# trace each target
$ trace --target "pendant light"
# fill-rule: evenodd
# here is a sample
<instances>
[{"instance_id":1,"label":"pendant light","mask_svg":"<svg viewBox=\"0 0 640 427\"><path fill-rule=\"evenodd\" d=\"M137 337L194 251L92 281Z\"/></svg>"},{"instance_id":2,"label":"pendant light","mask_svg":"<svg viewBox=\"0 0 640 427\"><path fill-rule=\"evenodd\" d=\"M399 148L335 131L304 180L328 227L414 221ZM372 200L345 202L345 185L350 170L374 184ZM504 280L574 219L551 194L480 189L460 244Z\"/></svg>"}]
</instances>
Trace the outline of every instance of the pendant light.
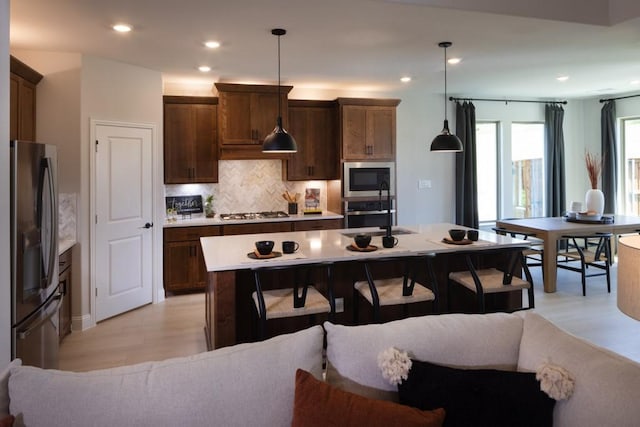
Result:
<instances>
[{"instance_id":1,"label":"pendant light","mask_svg":"<svg viewBox=\"0 0 640 427\"><path fill-rule=\"evenodd\" d=\"M447 58L446 49L452 45L452 42L445 41L438 44L439 47L444 48L445 82L445 114L444 125L441 133L434 138L431 144L430 151L450 152L459 152L463 151L462 141L454 134L450 133L447 117Z\"/></svg>"},{"instance_id":2,"label":"pendant light","mask_svg":"<svg viewBox=\"0 0 640 427\"><path fill-rule=\"evenodd\" d=\"M286 132L282 125L281 104L280 81L280 37L286 34L286 30L282 29L272 29L271 34L278 36L278 114L276 128L265 138L262 151L270 153L293 153L297 152L297 146L294 138Z\"/></svg>"}]
</instances>

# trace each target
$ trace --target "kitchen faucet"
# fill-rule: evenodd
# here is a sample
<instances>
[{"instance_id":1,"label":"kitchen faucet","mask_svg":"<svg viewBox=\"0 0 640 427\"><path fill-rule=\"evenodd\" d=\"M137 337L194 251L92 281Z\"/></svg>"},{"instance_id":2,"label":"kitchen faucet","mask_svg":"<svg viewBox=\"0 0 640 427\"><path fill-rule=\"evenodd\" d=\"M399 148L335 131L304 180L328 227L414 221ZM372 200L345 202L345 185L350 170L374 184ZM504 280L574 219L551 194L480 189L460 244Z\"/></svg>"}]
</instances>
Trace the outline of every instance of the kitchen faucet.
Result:
<instances>
[{"instance_id":1,"label":"kitchen faucet","mask_svg":"<svg viewBox=\"0 0 640 427\"><path fill-rule=\"evenodd\" d=\"M391 237L392 224L391 205L390 186L388 182L383 180L380 184L379 189L379 200L380 210L384 209L383 208L382 201L382 191L385 190L387 191L387 225L379 227L382 229L386 229L386 237Z\"/></svg>"}]
</instances>

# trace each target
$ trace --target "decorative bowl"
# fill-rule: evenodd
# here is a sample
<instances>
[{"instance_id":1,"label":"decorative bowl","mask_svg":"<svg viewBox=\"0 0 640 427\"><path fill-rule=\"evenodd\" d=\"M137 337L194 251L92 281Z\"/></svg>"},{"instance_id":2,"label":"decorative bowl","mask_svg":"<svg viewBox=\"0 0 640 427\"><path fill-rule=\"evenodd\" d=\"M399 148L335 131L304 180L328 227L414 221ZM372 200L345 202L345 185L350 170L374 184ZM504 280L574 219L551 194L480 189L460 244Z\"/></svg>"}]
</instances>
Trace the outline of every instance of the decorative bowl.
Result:
<instances>
[{"instance_id":1,"label":"decorative bowl","mask_svg":"<svg viewBox=\"0 0 640 427\"><path fill-rule=\"evenodd\" d=\"M449 229L448 232L450 236L453 241L459 241L463 240L466 234L466 230L464 229Z\"/></svg>"},{"instance_id":2,"label":"decorative bowl","mask_svg":"<svg viewBox=\"0 0 640 427\"><path fill-rule=\"evenodd\" d=\"M259 241L255 242L255 244L256 248L260 255L268 255L272 252L274 245L274 241L270 241L266 240L264 241Z\"/></svg>"},{"instance_id":3,"label":"decorative bowl","mask_svg":"<svg viewBox=\"0 0 640 427\"><path fill-rule=\"evenodd\" d=\"M356 245L360 248L367 248L369 245L371 241L371 235L363 234L359 234L354 237L354 241Z\"/></svg>"}]
</instances>

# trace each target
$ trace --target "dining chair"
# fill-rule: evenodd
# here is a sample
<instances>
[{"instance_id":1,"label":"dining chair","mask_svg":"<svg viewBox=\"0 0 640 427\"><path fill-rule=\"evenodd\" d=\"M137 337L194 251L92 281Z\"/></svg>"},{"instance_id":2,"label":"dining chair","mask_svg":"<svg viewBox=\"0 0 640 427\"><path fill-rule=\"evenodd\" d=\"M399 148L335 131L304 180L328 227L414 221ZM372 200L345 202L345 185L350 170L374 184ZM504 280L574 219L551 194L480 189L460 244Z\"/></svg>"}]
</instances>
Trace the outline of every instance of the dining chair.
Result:
<instances>
[{"instance_id":1,"label":"dining chair","mask_svg":"<svg viewBox=\"0 0 640 427\"><path fill-rule=\"evenodd\" d=\"M362 261L366 280L354 280L353 291L353 323L358 324L360 296L373 307L373 321L379 324L381 320L380 307L403 305L403 317L409 317L409 304L424 302L432 302L432 313L438 313L438 289L437 282L433 268L433 260L436 254L424 254L399 257L393 257ZM375 278L372 269L372 264L387 263L401 263L402 275L389 278ZM427 279L422 281L421 277Z\"/></svg>"},{"instance_id":2,"label":"dining chair","mask_svg":"<svg viewBox=\"0 0 640 427\"><path fill-rule=\"evenodd\" d=\"M567 251L558 253L558 258L557 267L563 269L569 270L581 273L582 293L586 297L586 277L606 276L608 294L611 292L610 277L610 265L612 261L611 252L611 241L612 233L592 233L594 234L564 235L561 237L568 241ZM602 271L587 274L587 269L591 267ZM578 268L570 263L580 261L580 265Z\"/></svg>"},{"instance_id":3,"label":"dining chair","mask_svg":"<svg viewBox=\"0 0 640 427\"><path fill-rule=\"evenodd\" d=\"M544 254L543 246L545 242L541 239L537 238L535 233L514 230L503 227L493 227L492 230L499 235L506 235L531 242L531 247L523 250L523 254L528 267L543 266ZM542 273L544 276L544 268L541 268Z\"/></svg>"},{"instance_id":4,"label":"dining chair","mask_svg":"<svg viewBox=\"0 0 640 427\"><path fill-rule=\"evenodd\" d=\"M479 269L480 255L477 251L471 251L461 254L465 259L467 270L450 272L449 277L450 283L458 284L476 294L478 312L486 314L486 299L488 295L502 293L517 292L521 295L523 290L527 289L528 306L513 311L535 308L533 280L523 253L526 247L515 247L507 249L482 251L481 256L494 255L498 261L496 267ZM524 275L524 279L520 277L522 271Z\"/></svg>"},{"instance_id":5,"label":"dining chair","mask_svg":"<svg viewBox=\"0 0 640 427\"><path fill-rule=\"evenodd\" d=\"M255 290L252 294L252 298L258 318L258 339L262 340L266 338L267 320L304 316L309 316L309 325L316 325L316 314L328 313L329 321L335 321L335 300L333 290L333 264L329 262L320 262L295 267L289 266L263 266L252 269L254 278ZM262 277L269 272L287 271L293 274L293 282L291 287L267 290L263 290ZM326 297L318 290L312 279L314 273L319 273L326 275Z\"/></svg>"}]
</instances>

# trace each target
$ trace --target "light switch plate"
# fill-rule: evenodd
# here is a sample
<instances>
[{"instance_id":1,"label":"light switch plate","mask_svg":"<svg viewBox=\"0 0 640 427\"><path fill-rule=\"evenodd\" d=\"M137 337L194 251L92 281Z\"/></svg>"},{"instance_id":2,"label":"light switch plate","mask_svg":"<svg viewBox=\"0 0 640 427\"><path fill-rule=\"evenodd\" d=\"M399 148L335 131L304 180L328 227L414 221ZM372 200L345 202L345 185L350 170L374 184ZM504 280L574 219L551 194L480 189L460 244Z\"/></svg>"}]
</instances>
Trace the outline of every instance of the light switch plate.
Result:
<instances>
[{"instance_id":1,"label":"light switch plate","mask_svg":"<svg viewBox=\"0 0 640 427\"><path fill-rule=\"evenodd\" d=\"M419 189L432 188L432 181L427 179L420 179L418 182L418 187Z\"/></svg>"}]
</instances>

